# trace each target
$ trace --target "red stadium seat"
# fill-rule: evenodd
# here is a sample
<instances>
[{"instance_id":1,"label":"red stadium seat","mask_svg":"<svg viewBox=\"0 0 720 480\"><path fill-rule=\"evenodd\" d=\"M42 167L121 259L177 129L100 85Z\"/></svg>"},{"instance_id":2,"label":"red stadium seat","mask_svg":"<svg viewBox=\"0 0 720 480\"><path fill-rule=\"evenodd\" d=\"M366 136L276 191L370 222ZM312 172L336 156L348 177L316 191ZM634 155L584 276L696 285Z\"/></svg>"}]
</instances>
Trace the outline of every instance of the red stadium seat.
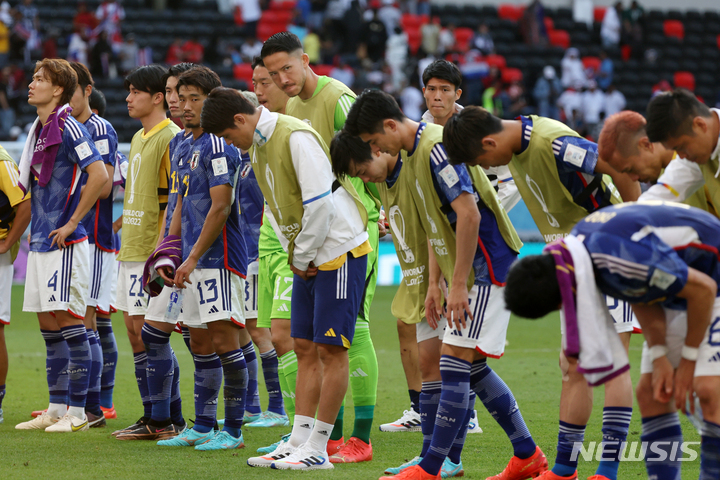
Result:
<instances>
[{"instance_id":1,"label":"red stadium seat","mask_svg":"<svg viewBox=\"0 0 720 480\"><path fill-rule=\"evenodd\" d=\"M456 45L458 50L464 52L468 50L471 42L474 36L474 33L472 29L465 27L461 27L455 29L455 35Z\"/></svg>"},{"instance_id":2,"label":"red stadium seat","mask_svg":"<svg viewBox=\"0 0 720 480\"><path fill-rule=\"evenodd\" d=\"M412 54L415 55L418 51L420 47L422 42L422 38L421 33L419 29L409 30L406 31L408 38L408 45Z\"/></svg>"},{"instance_id":3,"label":"red stadium seat","mask_svg":"<svg viewBox=\"0 0 720 480\"><path fill-rule=\"evenodd\" d=\"M523 77L522 70L515 68L504 68L501 72L501 78L504 83L511 83L517 81L522 81Z\"/></svg>"},{"instance_id":4,"label":"red stadium seat","mask_svg":"<svg viewBox=\"0 0 720 480\"><path fill-rule=\"evenodd\" d=\"M720 48L720 34L718 34L717 39L717 43L719 50Z\"/></svg>"},{"instance_id":5,"label":"red stadium seat","mask_svg":"<svg viewBox=\"0 0 720 480\"><path fill-rule=\"evenodd\" d=\"M624 45L622 46L621 47L621 57L623 61L627 61L630 59L632 52L632 47L628 45Z\"/></svg>"},{"instance_id":6,"label":"red stadium seat","mask_svg":"<svg viewBox=\"0 0 720 480\"><path fill-rule=\"evenodd\" d=\"M544 17L544 22L547 33L554 30L554 23L553 19L548 17Z\"/></svg>"},{"instance_id":7,"label":"red stadium seat","mask_svg":"<svg viewBox=\"0 0 720 480\"><path fill-rule=\"evenodd\" d=\"M494 55L489 55L484 58L484 62L485 61L489 67L495 67L499 69L502 69L506 67L506 60L503 56L492 54Z\"/></svg>"},{"instance_id":8,"label":"red stadium seat","mask_svg":"<svg viewBox=\"0 0 720 480\"><path fill-rule=\"evenodd\" d=\"M695 77L691 72L680 71L675 73L673 78L673 82L676 88L684 88L694 92L695 86Z\"/></svg>"},{"instance_id":9,"label":"red stadium seat","mask_svg":"<svg viewBox=\"0 0 720 480\"><path fill-rule=\"evenodd\" d=\"M665 20L663 23L663 29L665 36L670 37L675 37L681 40L684 39L684 26L682 22L678 20Z\"/></svg>"},{"instance_id":10,"label":"red stadium seat","mask_svg":"<svg viewBox=\"0 0 720 480\"><path fill-rule=\"evenodd\" d=\"M270 10L283 11L281 10L290 11L294 10L296 3L294 0L286 0L282 1L274 0L270 2Z\"/></svg>"},{"instance_id":11,"label":"red stadium seat","mask_svg":"<svg viewBox=\"0 0 720 480\"><path fill-rule=\"evenodd\" d=\"M567 49L570 45L570 36L568 32L564 30L554 30L547 33L548 34L549 41L552 46L556 46L561 47Z\"/></svg>"},{"instance_id":12,"label":"red stadium seat","mask_svg":"<svg viewBox=\"0 0 720 480\"><path fill-rule=\"evenodd\" d=\"M266 40L271 36L275 34L286 30L287 24L275 23L268 23L260 22L257 27L257 30L256 34L258 39L264 42Z\"/></svg>"},{"instance_id":13,"label":"red stadium seat","mask_svg":"<svg viewBox=\"0 0 720 480\"><path fill-rule=\"evenodd\" d=\"M331 70L334 68L333 65L313 65L312 69L317 75L322 76L329 76Z\"/></svg>"},{"instance_id":14,"label":"red stadium seat","mask_svg":"<svg viewBox=\"0 0 720 480\"><path fill-rule=\"evenodd\" d=\"M248 87L252 89L252 78L253 72L251 64L243 63L242 64L238 64L233 67L233 75L234 79L239 80L245 81L247 83Z\"/></svg>"},{"instance_id":15,"label":"red stadium seat","mask_svg":"<svg viewBox=\"0 0 720 480\"><path fill-rule=\"evenodd\" d=\"M591 69L596 72L600 69L601 61L598 57L591 56L587 56L582 58L582 62L585 69Z\"/></svg>"},{"instance_id":16,"label":"red stadium seat","mask_svg":"<svg viewBox=\"0 0 720 480\"><path fill-rule=\"evenodd\" d=\"M607 10L607 7L601 6L597 6L595 7L594 8L594 21L600 23L603 21L605 14Z\"/></svg>"},{"instance_id":17,"label":"red stadium seat","mask_svg":"<svg viewBox=\"0 0 720 480\"><path fill-rule=\"evenodd\" d=\"M407 14L403 14L401 20L401 25L404 31L413 30L418 30L423 23L427 23L423 17L419 15Z\"/></svg>"},{"instance_id":18,"label":"red stadium seat","mask_svg":"<svg viewBox=\"0 0 720 480\"><path fill-rule=\"evenodd\" d=\"M282 24L286 25L290 23L292 19L293 15L293 10L266 10L262 15L260 21L264 23L269 23Z\"/></svg>"},{"instance_id":19,"label":"red stadium seat","mask_svg":"<svg viewBox=\"0 0 720 480\"><path fill-rule=\"evenodd\" d=\"M501 19L509 20L517 22L522 16L525 8L526 7L518 5L510 4L503 4L498 7L498 17Z\"/></svg>"}]
</instances>

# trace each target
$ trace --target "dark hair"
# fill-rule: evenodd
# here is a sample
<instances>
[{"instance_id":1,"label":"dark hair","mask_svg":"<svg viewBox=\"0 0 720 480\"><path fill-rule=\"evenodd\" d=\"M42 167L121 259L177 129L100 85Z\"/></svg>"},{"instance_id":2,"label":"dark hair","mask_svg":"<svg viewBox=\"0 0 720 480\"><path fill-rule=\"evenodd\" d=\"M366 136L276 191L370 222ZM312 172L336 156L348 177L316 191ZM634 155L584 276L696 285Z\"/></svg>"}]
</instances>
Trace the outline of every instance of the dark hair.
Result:
<instances>
[{"instance_id":1,"label":"dark hair","mask_svg":"<svg viewBox=\"0 0 720 480\"><path fill-rule=\"evenodd\" d=\"M207 67L203 66L196 66L181 74L178 78L177 86L178 90L182 86L194 86L198 88L207 96L213 89L222 85L220 78L216 73Z\"/></svg>"},{"instance_id":2,"label":"dark hair","mask_svg":"<svg viewBox=\"0 0 720 480\"><path fill-rule=\"evenodd\" d=\"M265 67L263 60L261 56L256 56L252 59L252 62L251 67L253 71L257 66L264 67Z\"/></svg>"},{"instance_id":3,"label":"dark hair","mask_svg":"<svg viewBox=\"0 0 720 480\"><path fill-rule=\"evenodd\" d=\"M657 95L649 102L646 113L647 121L647 134L650 142L664 142L671 138L677 137L691 133L693 119L698 116L709 117L711 113L708 107L699 101L693 93L685 89L675 89L670 92Z\"/></svg>"},{"instance_id":4,"label":"dark hair","mask_svg":"<svg viewBox=\"0 0 720 480\"><path fill-rule=\"evenodd\" d=\"M183 62L169 67L168 68L167 72L163 75L162 80L164 87L167 83L167 80L171 77L179 77L183 73L198 65L193 63L187 62Z\"/></svg>"},{"instance_id":5,"label":"dark hair","mask_svg":"<svg viewBox=\"0 0 720 480\"><path fill-rule=\"evenodd\" d=\"M80 87L84 90L89 85L94 87L94 82L91 74L85 65L81 63L77 62L70 62L70 64L77 76L77 82Z\"/></svg>"},{"instance_id":6,"label":"dark hair","mask_svg":"<svg viewBox=\"0 0 720 480\"><path fill-rule=\"evenodd\" d=\"M169 71L164 67L157 64L150 64L152 65L142 66L135 69L128 74L124 81L124 88L129 91L131 84L136 90L147 92L153 95L160 92L163 96L163 104L165 109L167 109L167 104L165 100L165 82L163 81L164 75Z\"/></svg>"},{"instance_id":7,"label":"dark hair","mask_svg":"<svg viewBox=\"0 0 720 480\"><path fill-rule=\"evenodd\" d=\"M290 54L295 52L298 50L303 50L303 45L299 38L295 34L285 31L274 34L265 41L261 50L261 56L263 59L276 53L284 52Z\"/></svg>"},{"instance_id":8,"label":"dark hair","mask_svg":"<svg viewBox=\"0 0 720 480\"><path fill-rule=\"evenodd\" d=\"M107 105L106 99L103 93L95 87L93 86L91 93L89 97L89 104L91 109L97 110L100 117L104 117Z\"/></svg>"},{"instance_id":9,"label":"dark hair","mask_svg":"<svg viewBox=\"0 0 720 480\"><path fill-rule=\"evenodd\" d=\"M343 178L350 174L350 166L353 164L357 165L370 162L372 159L372 152L370 146L358 137L352 135L344 130L340 130L333 138L330 145L330 155L333 171L338 178Z\"/></svg>"},{"instance_id":10,"label":"dark hair","mask_svg":"<svg viewBox=\"0 0 720 480\"><path fill-rule=\"evenodd\" d=\"M383 124L384 120L391 119L401 122L406 118L396 101L391 95L382 91L374 89L366 89L356 98L355 102L348 113L344 129L352 135L368 134L379 133L383 131Z\"/></svg>"},{"instance_id":11,"label":"dark hair","mask_svg":"<svg viewBox=\"0 0 720 480\"><path fill-rule=\"evenodd\" d=\"M225 87L217 87L211 91L204 103L201 116L201 127L207 133L213 134L217 135L226 130L235 126L234 115L239 114L250 115L256 113L256 108L237 90Z\"/></svg>"},{"instance_id":12,"label":"dark hair","mask_svg":"<svg viewBox=\"0 0 720 480\"><path fill-rule=\"evenodd\" d=\"M59 99L59 105L65 105L70 101L77 87L77 75L69 62L63 59L44 59L37 62L34 71L35 74L41 69L43 69L44 76L49 79L52 85L63 87L63 92Z\"/></svg>"},{"instance_id":13,"label":"dark hair","mask_svg":"<svg viewBox=\"0 0 720 480\"><path fill-rule=\"evenodd\" d=\"M500 119L483 108L475 106L469 106L449 118L444 128L443 137L443 144L448 155L449 163L456 165L473 160L484 153L482 141L487 136L502 131L503 127Z\"/></svg>"},{"instance_id":14,"label":"dark hair","mask_svg":"<svg viewBox=\"0 0 720 480\"><path fill-rule=\"evenodd\" d=\"M454 85L456 90L461 86L462 80L462 75L457 66L453 63L443 59L436 60L427 66L422 75L423 84L426 86L431 79L435 78L446 81Z\"/></svg>"},{"instance_id":15,"label":"dark hair","mask_svg":"<svg viewBox=\"0 0 720 480\"><path fill-rule=\"evenodd\" d=\"M526 256L515 262L511 267L506 278L506 285L504 291L504 298L507 309L517 316L532 319L538 319L557 309L562 301L560 291L555 272L555 262L550 254Z\"/></svg>"}]
</instances>

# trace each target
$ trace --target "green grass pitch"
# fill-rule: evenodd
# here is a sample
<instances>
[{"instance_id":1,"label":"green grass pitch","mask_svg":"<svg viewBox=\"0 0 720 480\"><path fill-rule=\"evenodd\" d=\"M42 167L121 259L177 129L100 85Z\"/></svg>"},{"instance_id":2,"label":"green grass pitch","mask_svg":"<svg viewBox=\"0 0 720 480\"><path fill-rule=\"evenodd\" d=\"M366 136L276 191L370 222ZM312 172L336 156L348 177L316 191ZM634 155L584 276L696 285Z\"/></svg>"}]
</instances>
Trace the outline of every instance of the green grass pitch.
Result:
<instances>
[{"instance_id":1,"label":"green grass pitch","mask_svg":"<svg viewBox=\"0 0 720 480\"><path fill-rule=\"evenodd\" d=\"M22 286L13 289L13 323L5 329L10 359L7 393L3 405L6 420L0 427L0 479L67 479L123 478L142 479L285 478L304 474L247 467L246 460L257 448L274 442L290 428L244 429L246 448L233 451L197 452L190 448L160 448L154 442L116 441L110 434L113 430L129 425L142 415L130 351L121 315L115 315L113 323L120 350L115 389L115 404L119 419L107 421L109 427L76 434L48 434L41 431L16 431L13 425L30 419L30 412L47 406L48 397L44 370L45 350L35 315L22 312ZM512 389L532 434L553 464L555 454L560 386L558 355L560 341L557 315L539 321L511 320L505 357L489 362ZM389 466L396 466L418 454L422 438L421 433L380 433L377 425L395 420L409 407L406 384L400 361L395 321L389 313L394 287L378 287L372 311L371 330L381 368L373 438L374 460L363 464L336 466L335 470L312 473L318 478L377 479ZM513 453L510 442L478 401L479 423L485 433L468 436L463 455L465 478L482 480L501 471ZM193 418L193 363L180 335L173 335L172 343L181 365L181 386L186 418ZM586 443L601 440L603 393L601 388L595 390L594 410L585 437ZM624 462L620 467L620 480L647 478L643 462ZM634 382L638 376L641 339L636 337L630 343ZM697 479L699 474L699 459L683 465L683 479ZM628 441L639 441L641 426L636 406ZM352 401L348 394L345 421L345 437L351 433L353 416ZM593 474L598 463L580 461L579 478L584 479ZM682 418L685 441L699 441L699 437L686 419ZM261 386L262 406L268 402Z\"/></svg>"}]
</instances>

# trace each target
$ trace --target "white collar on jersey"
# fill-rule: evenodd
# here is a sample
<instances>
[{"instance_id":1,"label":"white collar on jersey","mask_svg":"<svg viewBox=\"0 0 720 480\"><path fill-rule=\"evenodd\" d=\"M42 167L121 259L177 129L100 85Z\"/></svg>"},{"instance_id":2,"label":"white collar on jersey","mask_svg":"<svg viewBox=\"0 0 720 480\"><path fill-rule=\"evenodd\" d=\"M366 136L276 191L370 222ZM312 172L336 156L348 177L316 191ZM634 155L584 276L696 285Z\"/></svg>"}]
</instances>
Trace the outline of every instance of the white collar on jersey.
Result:
<instances>
[{"instance_id":1,"label":"white collar on jersey","mask_svg":"<svg viewBox=\"0 0 720 480\"><path fill-rule=\"evenodd\" d=\"M260 116L255 129L253 141L259 146L263 146L269 140L273 133L277 124L279 114L271 112L263 106L260 106Z\"/></svg>"}]
</instances>

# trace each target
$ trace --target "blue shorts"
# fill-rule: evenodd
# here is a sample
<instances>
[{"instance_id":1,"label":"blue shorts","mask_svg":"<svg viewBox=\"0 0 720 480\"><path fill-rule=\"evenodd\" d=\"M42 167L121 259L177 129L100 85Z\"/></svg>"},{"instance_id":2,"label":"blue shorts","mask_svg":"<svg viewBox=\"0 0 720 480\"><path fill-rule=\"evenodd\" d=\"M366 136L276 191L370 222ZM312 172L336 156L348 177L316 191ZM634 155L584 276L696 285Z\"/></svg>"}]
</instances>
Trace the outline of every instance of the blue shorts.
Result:
<instances>
[{"instance_id":1,"label":"blue shorts","mask_svg":"<svg viewBox=\"0 0 720 480\"><path fill-rule=\"evenodd\" d=\"M367 265L367 254L357 258L348 253L346 262L339 269L332 271L318 271L317 275L306 281L297 275L294 276L291 305L291 337L309 340L318 343L343 346L349 349L353 340L356 320L362 303Z\"/></svg>"}]
</instances>

